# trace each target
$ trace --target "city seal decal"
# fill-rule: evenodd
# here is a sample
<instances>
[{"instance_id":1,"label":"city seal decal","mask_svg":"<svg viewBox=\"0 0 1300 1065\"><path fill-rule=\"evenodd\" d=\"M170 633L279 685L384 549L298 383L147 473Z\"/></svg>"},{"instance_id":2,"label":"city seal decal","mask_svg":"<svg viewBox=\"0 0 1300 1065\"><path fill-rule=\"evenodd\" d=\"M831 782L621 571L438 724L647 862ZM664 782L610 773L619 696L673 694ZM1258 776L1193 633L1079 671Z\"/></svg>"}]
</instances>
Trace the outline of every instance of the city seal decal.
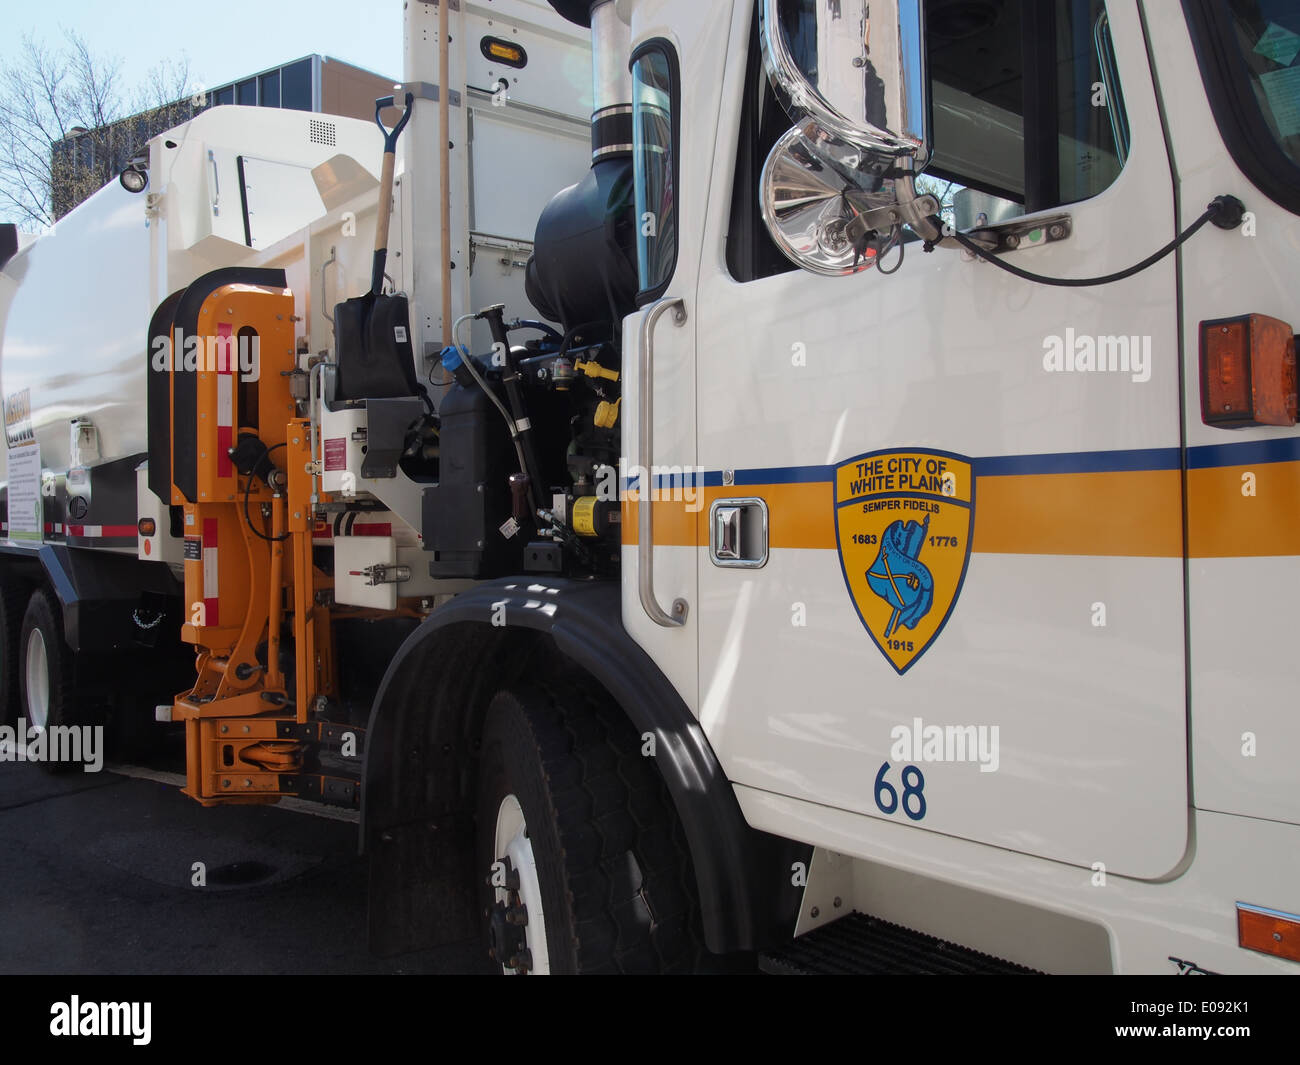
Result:
<instances>
[{"instance_id":1,"label":"city seal decal","mask_svg":"<svg viewBox=\"0 0 1300 1065\"><path fill-rule=\"evenodd\" d=\"M887 660L900 675L906 672L934 642L946 623L959 594L969 560L976 487L970 461L956 454L924 450L886 450L860 455L841 464L836 470L834 502L838 551L846 584L862 624Z\"/></svg>"}]
</instances>

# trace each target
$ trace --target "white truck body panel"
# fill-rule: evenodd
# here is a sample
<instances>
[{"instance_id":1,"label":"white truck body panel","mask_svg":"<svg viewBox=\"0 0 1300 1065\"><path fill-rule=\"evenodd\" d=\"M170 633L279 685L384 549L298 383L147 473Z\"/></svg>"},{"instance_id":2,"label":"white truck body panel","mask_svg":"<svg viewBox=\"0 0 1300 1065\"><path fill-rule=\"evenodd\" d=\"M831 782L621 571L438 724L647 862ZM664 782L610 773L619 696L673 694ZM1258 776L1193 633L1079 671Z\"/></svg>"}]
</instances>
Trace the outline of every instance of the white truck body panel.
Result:
<instances>
[{"instance_id":1,"label":"white truck body panel","mask_svg":"<svg viewBox=\"0 0 1300 1065\"><path fill-rule=\"evenodd\" d=\"M146 428L143 413L147 324L152 313L149 284L151 236L144 224L142 196L129 194L115 181L59 222L48 233L19 251L3 270L9 289L4 312L0 314L0 389L7 398L26 389L31 397L31 419L44 466L65 472L70 464L70 420L88 416L100 430L101 455L117 457L144 450Z\"/></svg>"},{"instance_id":2,"label":"white truck body panel","mask_svg":"<svg viewBox=\"0 0 1300 1065\"><path fill-rule=\"evenodd\" d=\"M382 138L375 124L327 114L223 105L150 141L150 181L146 194L132 195L114 181L19 251L0 274L0 393L8 397L27 389L42 465L57 478L68 469L70 419L87 417L99 429L100 461L119 459L146 449L145 387L150 315L166 297L212 269L231 266L283 268L294 295L299 335L313 354L331 350L333 305L369 289ZM529 1L469 15L475 37L490 33L527 45L529 65L511 74L510 89L494 97L496 66L471 49L469 88L458 91L454 118L473 138L452 153L454 238L464 251L453 277L459 306L503 302L527 318L522 265L529 253L537 214L555 190L581 177L588 164L589 44L581 34L559 31L547 5ZM399 148L387 271L394 289L410 295L418 377L439 378L441 272L419 273L414 202L431 211L437 200L413 187L436 170L437 104L422 98ZM436 217L423 219L419 232L437 234ZM587 104L572 85L582 67ZM426 160L410 180L405 159Z\"/></svg>"}]
</instances>

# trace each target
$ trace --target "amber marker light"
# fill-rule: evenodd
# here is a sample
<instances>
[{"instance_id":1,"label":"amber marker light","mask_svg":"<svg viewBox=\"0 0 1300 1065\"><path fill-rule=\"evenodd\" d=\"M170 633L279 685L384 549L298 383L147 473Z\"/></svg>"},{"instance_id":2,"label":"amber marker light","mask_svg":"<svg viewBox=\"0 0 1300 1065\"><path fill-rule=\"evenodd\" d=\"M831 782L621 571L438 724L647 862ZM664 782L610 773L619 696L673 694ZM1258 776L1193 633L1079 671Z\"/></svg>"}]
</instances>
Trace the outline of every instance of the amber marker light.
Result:
<instances>
[{"instance_id":1,"label":"amber marker light","mask_svg":"<svg viewBox=\"0 0 1300 1065\"><path fill-rule=\"evenodd\" d=\"M1239 945L1244 948L1294 961L1300 961L1300 916L1238 902L1237 909Z\"/></svg>"},{"instance_id":2,"label":"amber marker light","mask_svg":"<svg viewBox=\"0 0 1300 1065\"><path fill-rule=\"evenodd\" d=\"M141 518L138 523L138 531L140 536L145 537L153 537L156 531L156 521L152 518Z\"/></svg>"},{"instance_id":3,"label":"amber marker light","mask_svg":"<svg viewBox=\"0 0 1300 1065\"><path fill-rule=\"evenodd\" d=\"M516 69L522 69L527 63L527 54L522 47L499 38L488 36L482 38L480 42L480 51L485 58L499 62Z\"/></svg>"},{"instance_id":4,"label":"amber marker light","mask_svg":"<svg viewBox=\"0 0 1300 1065\"><path fill-rule=\"evenodd\" d=\"M1237 428L1251 426L1294 426L1297 419L1297 393L1294 331L1286 322L1265 315L1248 314L1233 318L1205 321L1200 324L1200 365L1202 420L1207 425L1223 428Z\"/></svg>"}]
</instances>

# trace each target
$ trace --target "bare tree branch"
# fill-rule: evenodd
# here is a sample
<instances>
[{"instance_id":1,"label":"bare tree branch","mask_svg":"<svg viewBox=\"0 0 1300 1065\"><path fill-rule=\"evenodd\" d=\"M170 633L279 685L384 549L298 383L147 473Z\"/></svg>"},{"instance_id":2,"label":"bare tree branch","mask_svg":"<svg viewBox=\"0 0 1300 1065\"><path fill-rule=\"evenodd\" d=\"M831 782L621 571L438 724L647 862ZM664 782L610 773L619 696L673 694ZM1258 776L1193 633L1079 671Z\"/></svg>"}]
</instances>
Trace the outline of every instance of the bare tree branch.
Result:
<instances>
[{"instance_id":1,"label":"bare tree branch","mask_svg":"<svg viewBox=\"0 0 1300 1065\"><path fill-rule=\"evenodd\" d=\"M99 55L81 34L67 29L58 47L27 34L16 59L0 66L0 215L25 227L45 228L114 178L119 170L151 136L193 118L192 83L188 57L163 61L149 72L144 83L128 93L122 84L120 58Z\"/></svg>"}]
</instances>

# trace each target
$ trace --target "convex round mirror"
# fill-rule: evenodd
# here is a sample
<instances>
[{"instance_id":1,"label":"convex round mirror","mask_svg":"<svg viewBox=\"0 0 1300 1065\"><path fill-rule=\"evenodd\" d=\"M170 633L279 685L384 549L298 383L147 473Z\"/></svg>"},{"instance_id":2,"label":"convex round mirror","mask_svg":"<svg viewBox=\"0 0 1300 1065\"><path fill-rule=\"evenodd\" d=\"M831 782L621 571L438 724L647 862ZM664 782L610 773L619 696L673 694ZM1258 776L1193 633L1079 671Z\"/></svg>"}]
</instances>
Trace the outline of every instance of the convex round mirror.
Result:
<instances>
[{"instance_id":1,"label":"convex round mirror","mask_svg":"<svg viewBox=\"0 0 1300 1065\"><path fill-rule=\"evenodd\" d=\"M852 274L875 265L878 255L901 237L901 225L933 213L938 205L915 197L913 178L929 160L929 103L920 0L762 0L760 36L768 78L796 125L775 144L762 173L761 202L765 223L782 252L803 268L826 275Z\"/></svg>"},{"instance_id":2,"label":"convex round mirror","mask_svg":"<svg viewBox=\"0 0 1300 1065\"><path fill-rule=\"evenodd\" d=\"M769 154L761 177L760 206L765 226L784 255L806 270L827 276L843 276L869 269L901 235L891 209L911 194L911 185L900 191L898 179L882 178L870 183L853 179L865 176L851 173L847 178L843 158L829 158L819 150L825 145L805 136L803 127L794 127L781 137ZM879 230L863 221L879 210L891 218L880 224Z\"/></svg>"}]
</instances>

